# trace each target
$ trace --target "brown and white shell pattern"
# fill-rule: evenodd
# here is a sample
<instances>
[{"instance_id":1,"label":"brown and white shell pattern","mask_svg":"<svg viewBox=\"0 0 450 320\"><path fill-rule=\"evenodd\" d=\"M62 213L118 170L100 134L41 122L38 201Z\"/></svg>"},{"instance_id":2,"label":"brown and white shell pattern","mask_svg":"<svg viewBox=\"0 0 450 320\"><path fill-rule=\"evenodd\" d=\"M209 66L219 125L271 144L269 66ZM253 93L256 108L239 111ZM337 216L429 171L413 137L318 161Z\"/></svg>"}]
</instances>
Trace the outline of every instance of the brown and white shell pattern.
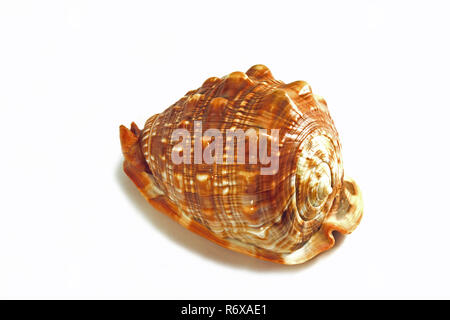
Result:
<instances>
[{"instance_id":1,"label":"brown and white shell pattern","mask_svg":"<svg viewBox=\"0 0 450 320\"><path fill-rule=\"evenodd\" d=\"M206 80L199 89L191 91L163 112L152 116L141 130L133 123L130 129L121 126L122 149L125 157L124 170L151 204L171 217L187 228L227 248L266 260L286 264L299 264L332 247L334 243L332 232L350 233L356 228L362 216L362 200L360 190L354 181L344 177L340 141L324 99L312 93L311 87L303 80L286 84L274 79L269 69L262 65L255 65L246 72L234 72L222 78L213 77ZM223 163L175 164L170 160L176 142L170 140L175 129L186 129L194 136L194 123L202 123L202 130L218 129L225 137L227 130L254 129L260 139L260 129L279 129L278 141L279 169L271 175L262 175L260 169L266 165L223 161ZM203 149L210 141L202 140Z\"/></svg>"}]
</instances>

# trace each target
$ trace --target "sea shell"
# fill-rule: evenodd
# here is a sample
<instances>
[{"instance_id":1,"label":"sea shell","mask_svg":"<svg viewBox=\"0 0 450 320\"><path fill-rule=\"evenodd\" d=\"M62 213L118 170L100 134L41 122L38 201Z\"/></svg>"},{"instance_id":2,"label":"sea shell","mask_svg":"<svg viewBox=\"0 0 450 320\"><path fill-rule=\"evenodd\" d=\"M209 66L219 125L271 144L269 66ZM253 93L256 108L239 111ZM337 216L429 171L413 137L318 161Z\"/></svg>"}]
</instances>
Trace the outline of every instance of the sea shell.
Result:
<instances>
[{"instance_id":1,"label":"sea shell","mask_svg":"<svg viewBox=\"0 0 450 320\"><path fill-rule=\"evenodd\" d=\"M335 241L332 232L351 233L360 222L362 215L362 203L361 192L354 181L344 176L339 138L324 98L312 93L310 86L304 80L286 84L274 79L269 69L262 65L255 65L245 73L235 72L221 78L214 77L207 79L199 89L190 91L178 101L163 112L150 117L141 131L133 122L130 129L120 126L120 135L124 157L124 170L147 200L155 207L169 216L188 229L224 247L262 259L284 264L299 264L332 247ZM211 139L197 136L209 129L216 129L229 141L227 133L241 129L250 133L245 139L245 162L238 162L239 151L237 145L231 156L226 143L215 149L215 163L206 163L197 157L212 143ZM267 162L251 160L250 145L252 141L269 141L266 151L276 151L278 170L268 168ZM179 153L180 142L172 137L177 129L185 129L193 137L182 146L188 146ZM182 155L183 163L175 162L173 157L177 154ZM200 153L195 154L195 142L200 143Z\"/></svg>"}]
</instances>

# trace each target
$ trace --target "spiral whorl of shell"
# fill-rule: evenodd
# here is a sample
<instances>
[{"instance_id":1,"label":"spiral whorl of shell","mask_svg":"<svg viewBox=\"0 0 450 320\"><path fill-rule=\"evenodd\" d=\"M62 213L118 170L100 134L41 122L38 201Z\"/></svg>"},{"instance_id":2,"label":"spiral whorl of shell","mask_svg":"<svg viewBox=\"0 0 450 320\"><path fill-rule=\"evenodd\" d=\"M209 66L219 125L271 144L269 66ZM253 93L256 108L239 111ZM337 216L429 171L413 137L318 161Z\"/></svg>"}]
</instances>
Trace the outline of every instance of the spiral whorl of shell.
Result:
<instances>
[{"instance_id":1,"label":"spiral whorl of shell","mask_svg":"<svg viewBox=\"0 0 450 320\"><path fill-rule=\"evenodd\" d=\"M301 263L333 245L326 231L320 236L316 235L323 226L325 220L337 211L344 183L340 146L338 136L324 99L312 93L310 86L304 80L286 84L274 79L268 68L262 65L255 65L245 73L234 72L222 78L213 77L206 80L200 88L191 91L163 112L148 119L139 137L140 148L151 174L152 198L158 196L171 208L177 221L188 228L204 235L223 246L261 258L282 263ZM190 163L175 164L171 158L178 142L171 139L175 129L186 129L193 138L200 125L202 133L209 129L216 129L225 137L227 132L239 130L253 133L245 137L245 163L237 162L238 150L233 153L234 161L227 162L227 144L219 155L223 162L210 164L204 163L196 164L194 152L190 154ZM261 169L268 167L267 163L251 162L249 158L250 142L266 138L277 145L278 167L268 174L261 174ZM201 138L202 151L210 145L211 140ZM193 152L195 145L194 137L189 144ZM199 232L200 227L206 231ZM278 129L278 135L273 134Z\"/></svg>"}]
</instances>

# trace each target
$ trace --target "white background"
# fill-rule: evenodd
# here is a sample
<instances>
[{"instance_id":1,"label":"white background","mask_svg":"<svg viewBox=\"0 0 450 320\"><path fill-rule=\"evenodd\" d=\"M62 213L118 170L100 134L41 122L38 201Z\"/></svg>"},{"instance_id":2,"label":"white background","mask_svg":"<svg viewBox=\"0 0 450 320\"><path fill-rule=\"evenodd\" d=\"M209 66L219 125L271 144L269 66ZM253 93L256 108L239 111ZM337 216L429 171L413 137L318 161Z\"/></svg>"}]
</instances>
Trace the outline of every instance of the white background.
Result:
<instances>
[{"instance_id":1,"label":"white background","mask_svg":"<svg viewBox=\"0 0 450 320\"><path fill-rule=\"evenodd\" d=\"M450 83L449 4L444 1L204 1L0 1L0 84L1 148L0 171L0 298L249 298L253 299L344 298L450 298L449 216L449 97ZM355 178L363 192L366 213L354 234L339 238L337 247L304 265L284 266L262 261L226 250L184 229L148 205L122 171L118 126L135 120L140 127L148 117L164 109L211 76L222 76L236 70L245 71L257 62L267 65L276 78L284 81L307 80L315 92L325 97L341 137L346 174Z\"/></svg>"}]
</instances>

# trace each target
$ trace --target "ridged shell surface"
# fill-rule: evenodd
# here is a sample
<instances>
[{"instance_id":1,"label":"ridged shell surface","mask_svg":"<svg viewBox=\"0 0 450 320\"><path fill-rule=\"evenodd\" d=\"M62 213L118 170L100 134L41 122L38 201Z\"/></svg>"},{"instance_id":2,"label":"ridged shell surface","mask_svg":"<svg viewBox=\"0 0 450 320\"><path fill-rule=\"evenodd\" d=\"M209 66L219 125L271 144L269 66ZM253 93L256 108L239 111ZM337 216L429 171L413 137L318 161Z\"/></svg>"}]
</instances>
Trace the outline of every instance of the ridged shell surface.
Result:
<instances>
[{"instance_id":1,"label":"ridged shell surface","mask_svg":"<svg viewBox=\"0 0 450 320\"><path fill-rule=\"evenodd\" d=\"M235 72L221 78L213 77L206 80L200 88L191 91L163 112L148 119L142 131L137 132L139 149L147 165L146 174L150 176L150 186L141 187L135 182L148 199L156 199L171 211L172 217L186 227L225 247L270 261L289 264L302 263L332 246L334 242L331 232L335 230L345 233L353 231L362 216L362 203L358 186L351 180L344 180L339 138L324 99L312 93L311 87L304 81L285 83L275 80L268 68L262 65L255 65L245 73ZM237 144L233 146L233 159L228 158L229 145L224 142L222 152L215 152L216 159L222 159L214 163L196 162L195 143L200 143L202 153L213 141L202 135L209 129L214 129L229 141L229 133L245 131L245 163L238 160L239 151ZM178 142L172 138L177 129L186 129L192 138L188 163L175 164L172 157ZM251 158L252 143L259 142L262 138L268 141L267 155L276 156L277 165L271 170L271 165Z\"/></svg>"}]
</instances>

